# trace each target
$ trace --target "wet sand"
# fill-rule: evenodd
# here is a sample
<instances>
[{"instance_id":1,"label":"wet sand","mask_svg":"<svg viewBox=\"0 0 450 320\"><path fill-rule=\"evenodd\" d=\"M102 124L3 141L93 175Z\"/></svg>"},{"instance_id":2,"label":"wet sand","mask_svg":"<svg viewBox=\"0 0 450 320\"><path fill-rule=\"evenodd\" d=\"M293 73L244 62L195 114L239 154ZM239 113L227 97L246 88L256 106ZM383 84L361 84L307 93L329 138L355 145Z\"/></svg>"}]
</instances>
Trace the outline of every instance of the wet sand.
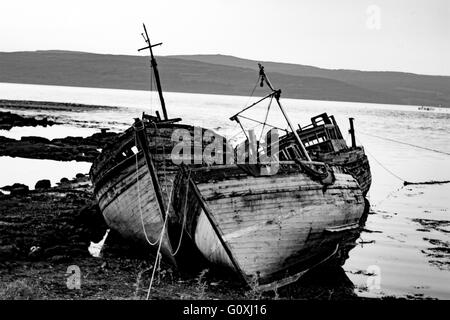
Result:
<instances>
[{"instance_id":1,"label":"wet sand","mask_svg":"<svg viewBox=\"0 0 450 320\"><path fill-rule=\"evenodd\" d=\"M365 228L358 241L359 245L352 251L344 267L355 286L359 295L367 297L381 297L392 296L410 298L431 298L450 299L450 222L448 218L449 210L448 199L443 194L450 194L450 184L437 184L435 185L419 185L405 186L377 206L372 206ZM368 287L376 277L367 274L369 268L378 273L379 286Z\"/></svg>"}]
</instances>

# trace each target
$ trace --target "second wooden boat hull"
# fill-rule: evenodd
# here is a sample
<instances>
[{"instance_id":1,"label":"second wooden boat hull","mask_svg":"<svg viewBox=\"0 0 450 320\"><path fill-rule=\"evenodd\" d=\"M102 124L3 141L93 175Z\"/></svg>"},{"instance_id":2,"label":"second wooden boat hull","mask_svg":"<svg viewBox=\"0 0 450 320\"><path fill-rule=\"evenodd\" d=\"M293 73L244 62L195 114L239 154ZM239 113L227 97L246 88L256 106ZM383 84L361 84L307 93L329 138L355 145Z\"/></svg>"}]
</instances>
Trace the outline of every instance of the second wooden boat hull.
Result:
<instances>
[{"instance_id":1,"label":"second wooden boat hull","mask_svg":"<svg viewBox=\"0 0 450 320\"><path fill-rule=\"evenodd\" d=\"M228 174L222 179L215 174L221 168L212 168L202 171L200 180L194 176L197 190L204 202L200 208L192 230L195 243L204 256L212 263L224 265L242 274L249 284L257 279L258 285L267 289L295 280L295 276L307 270L314 260L320 262L320 257L326 258L334 252L340 238L339 228L356 227L364 209L364 199L357 183L351 175L342 173L335 173L336 181L326 188L320 183L313 180L299 169L289 172L281 172L273 176L250 176L237 166L228 168ZM291 169L298 165L290 163Z\"/></svg>"}]
</instances>

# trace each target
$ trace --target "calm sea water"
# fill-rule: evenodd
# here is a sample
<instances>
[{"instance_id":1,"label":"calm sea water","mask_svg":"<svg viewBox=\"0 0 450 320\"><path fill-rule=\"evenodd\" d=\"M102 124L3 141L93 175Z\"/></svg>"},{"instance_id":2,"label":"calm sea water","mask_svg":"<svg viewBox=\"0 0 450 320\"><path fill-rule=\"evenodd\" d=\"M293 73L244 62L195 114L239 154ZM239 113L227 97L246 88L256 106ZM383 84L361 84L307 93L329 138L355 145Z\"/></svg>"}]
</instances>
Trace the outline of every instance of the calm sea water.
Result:
<instances>
[{"instance_id":1,"label":"calm sea water","mask_svg":"<svg viewBox=\"0 0 450 320\"><path fill-rule=\"evenodd\" d=\"M282 99L283 104L293 122L307 125L311 117L323 112L334 115L344 135L348 129L348 117L354 117L357 141L364 146L369 156L373 178L373 183L368 196L373 207L366 224L367 232L363 232L356 248L352 250L344 268L349 278L355 285L357 294L364 296L385 296L450 298L450 184L410 186L402 187L402 180L413 181L450 180L450 156L384 140L371 136L376 135L450 153L450 110L439 108L429 111L418 110L417 106L383 105L379 104ZM16 138L27 135L36 135L50 138L63 137L69 135L88 136L102 127L107 127L114 131L120 131L128 127L143 111L152 115L159 105L156 94L142 91L11 84L0 84L0 99L33 100L81 103L114 107L77 110L35 110L26 108L11 110L24 115L45 116L64 121L67 125L44 128L17 128L8 132L0 131L0 135ZM183 122L213 129L226 136L238 140L242 137L239 126L234 122L228 121L229 117L257 99L234 96L176 93L165 93L169 116L183 118ZM0 185L16 182L27 182L31 187L40 176L50 177L55 181L64 176L71 178L78 172L88 173L89 163L67 163L43 160L17 159L13 161L7 157L0 157ZM278 109L273 105L269 115L270 123L282 127L286 125ZM267 104L263 104L246 115L264 120ZM242 121L246 128L253 128L255 123ZM390 174L386 168L398 176ZM260 127L255 127L257 134Z\"/></svg>"}]
</instances>

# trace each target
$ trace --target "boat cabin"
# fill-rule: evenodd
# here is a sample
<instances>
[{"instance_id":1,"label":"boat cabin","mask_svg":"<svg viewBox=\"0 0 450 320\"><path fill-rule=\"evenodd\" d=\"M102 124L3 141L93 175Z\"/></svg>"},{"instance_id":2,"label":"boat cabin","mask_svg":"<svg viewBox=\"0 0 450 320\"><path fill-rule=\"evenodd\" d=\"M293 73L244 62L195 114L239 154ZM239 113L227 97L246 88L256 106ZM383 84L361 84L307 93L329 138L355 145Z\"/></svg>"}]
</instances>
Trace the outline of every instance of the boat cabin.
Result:
<instances>
[{"instance_id":1,"label":"boat cabin","mask_svg":"<svg viewBox=\"0 0 450 320\"><path fill-rule=\"evenodd\" d=\"M304 127L299 127L297 133L304 145L307 151L310 153L316 152L321 153L334 152L346 149L348 149L348 147L337 124L333 115L329 116L325 113L323 113L311 118L311 123ZM302 154L293 134L291 132L280 138L279 153L280 151L280 160L290 160L298 158L302 158Z\"/></svg>"}]
</instances>

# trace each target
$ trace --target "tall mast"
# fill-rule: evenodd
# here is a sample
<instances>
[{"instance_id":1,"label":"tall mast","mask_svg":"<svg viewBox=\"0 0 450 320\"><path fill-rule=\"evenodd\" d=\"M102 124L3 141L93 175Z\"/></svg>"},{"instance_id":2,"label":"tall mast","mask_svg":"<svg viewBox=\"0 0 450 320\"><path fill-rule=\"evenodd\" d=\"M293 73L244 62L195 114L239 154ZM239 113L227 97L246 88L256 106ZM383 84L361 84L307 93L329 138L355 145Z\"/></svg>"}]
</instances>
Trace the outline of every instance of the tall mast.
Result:
<instances>
[{"instance_id":1,"label":"tall mast","mask_svg":"<svg viewBox=\"0 0 450 320\"><path fill-rule=\"evenodd\" d=\"M158 43L152 46L146 29L146 27L144 23L143 25L145 35L143 34L144 39L147 44L147 46L138 50L139 51L146 50L144 49L149 49L150 53L151 65L154 71L155 78L158 92L164 117L164 120L168 120L168 117L164 99L162 91L161 83L159 73L157 66L157 63L153 54L152 47L158 46L162 44L163 43Z\"/></svg>"},{"instance_id":2,"label":"tall mast","mask_svg":"<svg viewBox=\"0 0 450 320\"><path fill-rule=\"evenodd\" d=\"M307 161L311 161L311 159L303 143L299 137L296 130L292 124L286 112L281 104L279 100L280 98L281 90L275 90L266 75L264 71L264 67L260 64L258 64L258 65L260 69L261 85L262 87L264 81L268 86L275 94L275 98L280 109L294 135L297 142L303 154L307 160Z\"/></svg>"}]
</instances>

